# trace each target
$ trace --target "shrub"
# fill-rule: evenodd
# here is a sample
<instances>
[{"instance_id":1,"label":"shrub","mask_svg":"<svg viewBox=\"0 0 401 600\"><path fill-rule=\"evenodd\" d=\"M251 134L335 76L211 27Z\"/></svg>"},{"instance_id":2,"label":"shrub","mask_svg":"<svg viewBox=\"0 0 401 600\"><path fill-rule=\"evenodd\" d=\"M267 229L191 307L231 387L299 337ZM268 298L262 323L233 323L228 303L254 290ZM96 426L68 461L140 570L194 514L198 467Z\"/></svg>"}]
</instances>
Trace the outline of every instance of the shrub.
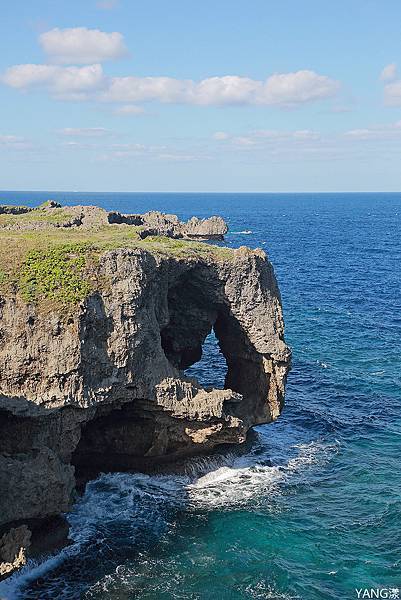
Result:
<instances>
[{"instance_id":1,"label":"shrub","mask_svg":"<svg viewBox=\"0 0 401 600\"><path fill-rule=\"evenodd\" d=\"M26 302L37 302L44 298L65 304L77 303L88 295L91 289L90 282L85 277L86 255L88 248L86 244L67 244L43 250L31 250L27 255L22 265L19 284L20 293Z\"/></svg>"}]
</instances>

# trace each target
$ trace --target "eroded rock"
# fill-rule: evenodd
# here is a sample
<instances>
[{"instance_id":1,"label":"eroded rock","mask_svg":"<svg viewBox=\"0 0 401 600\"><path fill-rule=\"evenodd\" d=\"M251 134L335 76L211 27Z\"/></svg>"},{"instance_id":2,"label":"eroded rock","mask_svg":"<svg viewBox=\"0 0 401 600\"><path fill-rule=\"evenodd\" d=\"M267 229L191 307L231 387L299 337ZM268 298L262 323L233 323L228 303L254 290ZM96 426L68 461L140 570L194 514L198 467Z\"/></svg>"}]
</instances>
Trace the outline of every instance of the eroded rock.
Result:
<instances>
[{"instance_id":1,"label":"eroded rock","mask_svg":"<svg viewBox=\"0 0 401 600\"><path fill-rule=\"evenodd\" d=\"M116 212L112 212L108 214L109 223L114 224L123 224L139 226L143 227L142 234L143 238L150 235L161 235L174 238L195 239L199 239L204 240L208 239L223 240L225 235L228 231L228 227L224 220L218 216L213 216L206 219L200 219L194 216L186 222L181 222L176 215L166 214L156 211L151 211L142 215L138 214L123 214Z\"/></svg>"},{"instance_id":2,"label":"eroded rock","mask_svg":"<svg viewBox=\"0 0 401 600\"><path fill-rule=\"evenodd\" d=\"M98 285L72 310L66 311L51 305L25 301L12 286L0 299L1 344L0 351L0 526L13 528L15 524L54 517L70 508L77 476L86 478L101 470L146 469L224 444L244 442L249 427L276 419L283 406L285 381L290 362L290 352L285 343L280 296L272 267L264 253L243 248L233 251L216 248L211 253L197 250L199 245L184 241L189 252L171 256L139 248L119 248L103 252L95 266ZM200 359L205 338L213 329L227 363L227 374L224 389L204 389L197 380L185 376L184 370Z\"/></svg>"},{"instance_id":3,"label":"eroded rock","mask_svg":"<svg viewBox=\"0 0 401 600\"><path fill-rule=\"evenodd\" d=\"M12 528L2 536L0 538L0 580L26 564L26 555L31 543L31 532L25 524L21 526Z\"/></svg>"},{"instance_id":4,"label":"eroded rock","mask_svg":"<svg viewBox=\"0 0 401 600\"><path fill-rule=\"evenodd\" d=\"M144 238L150 236L164 236L177 239L206 239L223 240L229 228L221 217L215 216L205 219L192 218L186 222L181 222L176 215L162 213L158 211L151 211L144 214L124 214L114 211L110 212L95 206L71 206L63 207L52 199L35 208L3 205L0 206L0 216L4 215L2 222L0 218L0 228L15 230L33 230L63 228L86 228L103 227L110 224L115 225L135 226L140 228L140 236ZM24 218L11 218L20 216ZM8 214L9 218L5 219Z\"/></svg>"}]
</instances>

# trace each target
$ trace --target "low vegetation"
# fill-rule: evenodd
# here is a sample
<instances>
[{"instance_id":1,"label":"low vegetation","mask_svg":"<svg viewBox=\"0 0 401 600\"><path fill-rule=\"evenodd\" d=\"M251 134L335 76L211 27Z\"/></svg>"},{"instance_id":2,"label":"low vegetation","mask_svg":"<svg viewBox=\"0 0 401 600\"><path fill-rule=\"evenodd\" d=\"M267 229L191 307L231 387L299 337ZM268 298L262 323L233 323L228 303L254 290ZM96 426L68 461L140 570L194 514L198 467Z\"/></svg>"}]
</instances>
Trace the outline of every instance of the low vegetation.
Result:
<instances>
[{"instance_id":1,"label":"low vegetation","mask_svg":"<svg viewBox=\"0 0 401 600\"><path fill-rule=\"evenodd\" d=\"M0 214L0 228L23 225L24 226L28 225L29 223L36 224L44 223L59 224L63 223L72 217L72 213L63 208L55 208L47 211L45 207L18 214L12 214L8 213Z\"/></svg>"},{"instance_id":2,"label":"low vegetation","mask_svg":"<svg viewBox=\"0 0 401 600\"><path fill-rule=\"evenodd\" d=\"M18 280L20 294L26 302L37 302L44 298L62 303L76 303L83 299L91 290L90 282L85 277L86 256L88 249L84 244L63 244L59 246L44 250L32 250L28 252L22 264Z\"/></svg>"},{"instance_id":3,"label":"low vegetation","mask_svg":"<svg viewBox=\"0 0 401 600\"><path fill-rule=\"evenodd\" d=\"M113 225L102 225L93 228L75 227L66 228L60 227L37 229L0 229L0 293L4 295L17 292L24 301L43 304L48 306L71 307L75 305L93 291L106 284L98 275L97 267L102 254L106 251L121 248L144 249L156 256L190 260L209 257L218 260L229 260L233 255L233 250L200 242L195 242L158 236L140 238L141 227ZM0 222L3 217L12 217L18 220L32 217L32 212L19 215L0 215ZM65 209L53 209L49 218L60 218L60 210L64 212L62 219L65 220ZM42 219L41 210L35 210L35 219Z\"/></svg>"}]
</instances>

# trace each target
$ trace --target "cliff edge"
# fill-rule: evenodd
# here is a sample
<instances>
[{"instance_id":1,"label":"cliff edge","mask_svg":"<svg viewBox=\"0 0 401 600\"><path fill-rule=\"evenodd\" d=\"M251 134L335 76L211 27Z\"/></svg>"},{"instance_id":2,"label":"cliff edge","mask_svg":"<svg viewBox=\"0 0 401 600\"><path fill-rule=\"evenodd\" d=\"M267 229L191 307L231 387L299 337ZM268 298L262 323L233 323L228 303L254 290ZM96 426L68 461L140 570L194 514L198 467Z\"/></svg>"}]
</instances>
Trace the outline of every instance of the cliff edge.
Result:
<instances>
[{"instance_id":1,"label":"cliff edge","mask_svg":"<svg viewBox=\"0 0 401 600\"><path fill-rule=\"evenodd\" d=\"M56 205L23 212L0 211L0 577L23 564L27 550L49 546L49 540L39 541L71 504L76 483L76 473L130 469L146 469L224 444L244 442L249 427L276 419L283 407L285 379L290 365L290 352L285 343L280 296L273 269L264 252L243 247L236 250L182 239L224 235L226 225L214 217L209 235L204 221L191 220L181 226L178 218L170 232L153 221L152 225L131 215L108 213L95 207L60 207ZM202 357L202 343L213 328L228 367L224 389L203 388L196 379L186 377L184 371Z\"/></svg>"}]
</instances>

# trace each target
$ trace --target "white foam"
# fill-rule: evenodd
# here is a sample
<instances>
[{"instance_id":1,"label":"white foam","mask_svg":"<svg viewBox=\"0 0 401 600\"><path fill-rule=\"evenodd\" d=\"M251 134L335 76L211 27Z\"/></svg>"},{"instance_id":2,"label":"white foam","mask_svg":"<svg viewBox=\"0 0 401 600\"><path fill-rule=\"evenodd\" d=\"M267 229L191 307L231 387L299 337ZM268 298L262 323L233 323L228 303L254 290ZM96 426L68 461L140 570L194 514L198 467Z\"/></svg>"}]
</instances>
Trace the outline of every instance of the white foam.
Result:
<instances>
[{"instance_id":1,"label":"white foam","mask_svg":"<svg viewBox=\"0 0 401 600\"><path fill-rule=\"evenodd\" d=\"M23 590L31 583L39 578L44 576L49 572L57 568L66 558L79 553L79 545L75 544L67 547L58 553L47 557L44 561L36 560L29 560L25 566L19 571L4 581L0 582L0 600L21 600L23 597Z\"/></svg>"},{"instance_id":2,"label":"white foam","mask_svg":"<svg viewBox=\"0 0 401 600\"><path fill-rule=\"evenodd\" d=\"M307 469L328 459L338 448L339 443L328 444L318 440L302 444L293 444L293 431L276 430L276 435L266 435L262 448L242 456L229 453L223 456L196 459L189 462L186 475L148 475L137 473L118 473L103 475L88 484L85 495L76 503L72 512L67 516L71 527L70 533L73 544L41 562L30 561L23 569L10 578L0 583L0 600L21 600L24 596L24 588L37 579L56 569L66 560L80 555L89 547L94 539L99 540L100 531L105 524L120 520L133 526L133 541L137 531L157 532L157 523L166 522L169 512L177 508L190 511L196 510L235 509L239 507L257 507L260 502L265 510L280 511L279 504L275 500L284 492L286 483L292 478L303 475ZM277 463L271 467L270 458Z\"/></svg>"},{"instance_id":3,"label":"white foam","mask_svg":"<svg viewBox=\"0 0 401 600\"><path fill-rule=\"evenodd\" d=\"M315 441L310 443L293 445L291 449L297 453L293 458L288 458L284 464L269 466L260 463L260 457L250 455L234 460L232 465L220 467L198 478L187 487L191 503L196 507L211 508L223 507L228 509L246 505L252 501L256 506L261 501L266 508L270 498L279 496L283 491L286 482L294 475L302 473L306 468L325 461L337 448L338 444L327 445L321 442Z\"/></svg>"}]
</instances>

